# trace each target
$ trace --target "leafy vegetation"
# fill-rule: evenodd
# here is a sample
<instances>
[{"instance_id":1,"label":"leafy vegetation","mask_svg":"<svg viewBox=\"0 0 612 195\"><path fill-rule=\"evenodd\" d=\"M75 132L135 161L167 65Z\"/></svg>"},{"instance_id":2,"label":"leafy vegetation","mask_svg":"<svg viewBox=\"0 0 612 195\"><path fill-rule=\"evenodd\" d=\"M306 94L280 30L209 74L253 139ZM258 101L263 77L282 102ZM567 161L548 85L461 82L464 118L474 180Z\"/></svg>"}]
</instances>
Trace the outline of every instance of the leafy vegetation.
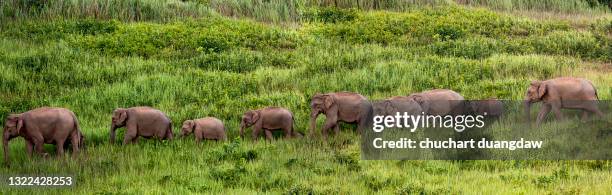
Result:
<instances>
[{"instance_id":1,"label":"leafy vegetation","mask_svg":"<svg viewBox=\"0 0 612 195\"><path fill-rule=\"evenodd\" d=\"M570 1L552 1L544 6L532 1L507 5L506 1L374 1L307 1L227 1L205 0L183 1L162 0L146 1L28 1L8 0L0 3L0 117L42 106L69 107L79 118L87 141L87 150L75 159L27 159L21 138L11 142L12 168L0 168L2 174L33 173L70 173L77 177L77 186L66 190L75 193L256 193L387 193L410 194L417 193L454 194L475 192L474 185L482 193L598 193L608 191L612 178L610 161L361 161L359 155L359 136L350 130L350 125L342 126L342 134L326 142L309 138L269 142L235 139L241 115L246 110L273 105L287 107L296 115L296 130L308 134L309 98L317 92L356 91L373 100L435 88L448 88L459 92L469 99L496 98L518 100L523 98L526 87L531 80L565 76L585 77L591 80L598 89L600 99L611 99L612 19L603 4L575 4L581 8L574 11L601 14L601 19L589 21L586 28L579 28L561 20L535 20L464 5L486 6L496 9L527 9L570 11L563 4ZM198 145L190 138L160 142L142 139L139 144L126 146L108 144L108 128L111 113L116 107L153 106L167 113L176 125L187 119L214 116L225 121L231 141L226 143L208 142ZM46 192L60 193L67 189L31 189L36 193ZM23 189L2 188L1 193L23 192Z\"/></svg>"}]
</instances>

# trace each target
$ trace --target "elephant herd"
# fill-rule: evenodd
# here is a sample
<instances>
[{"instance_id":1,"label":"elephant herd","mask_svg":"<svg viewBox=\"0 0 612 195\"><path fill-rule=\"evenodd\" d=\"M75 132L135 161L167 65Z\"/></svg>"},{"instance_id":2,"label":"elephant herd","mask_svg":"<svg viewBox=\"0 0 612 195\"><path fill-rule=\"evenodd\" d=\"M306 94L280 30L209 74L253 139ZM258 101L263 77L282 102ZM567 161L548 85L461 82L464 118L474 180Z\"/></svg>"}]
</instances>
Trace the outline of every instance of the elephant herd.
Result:
<instances>
[{"instance_id":1,"label":"elephant herd","mask_svg":"<svg viewBox=\"0 0 612 195\"><path fill-rule=\"evenodd\" d=\"M321 94L315 94L311 99L310 125L309 129L311 136L314 136L317 118L321 113L326 116L322 132L323 138L327 138L329 129L334 129L335 135L339 133L339 122L358 124L358 132L362 132L372 115L391 115L397 112L406 112L415 114L448 115L469 112L476 114L488 113L496 117L503 113L503 105L498 99L490 99L466 104L463 96L456 92L448 89L434 89L404 96L395 96L384 100L371 102L365 97L357 93L349 92L340 92ZM47 156L43 149L43 144L56 144L58 155L63 156L65 146L72 146L73 156L83 147L84 139L77 118L73 112L64 108L42 107L18 114L11 114L5 119L3 136L4 158L7 165L9 161L9 151L8 142L13 138L20 136L25 139L28 156L32 156L33 149L38 155ZM598 99L596 90L590 81L580 78L563 77L542 81L533 81L526 92L525 105L528 117L531 104L537 102L544 102L537 119L537 125L552 110L559 119L563 118L560 109L565 108L584 110L583 117L587 117L590 112L602 116L594 101ZM159 110L148 107L133 107L131 108L118 108L113 111L110 132L110 141L115 143L115 132L117 128L126 127L123 144L135 143L139 137L173 140L172 122L166 114ZM272 130L283 130L285 138L298 137L304 136L294 129L294 115L290 110L280 107L267 107L260 109L247 111L242 116L240 126L240 136L244 137L244 129L252 127L252 137L256 140L263 131L267 139L272 140ZM181 127L180 136L186 136L193 133L198 144L202 139L215 140L227 140L226 129L222 121L213 117L202 118L184 121Z\"/></svg>"}]
</instances>

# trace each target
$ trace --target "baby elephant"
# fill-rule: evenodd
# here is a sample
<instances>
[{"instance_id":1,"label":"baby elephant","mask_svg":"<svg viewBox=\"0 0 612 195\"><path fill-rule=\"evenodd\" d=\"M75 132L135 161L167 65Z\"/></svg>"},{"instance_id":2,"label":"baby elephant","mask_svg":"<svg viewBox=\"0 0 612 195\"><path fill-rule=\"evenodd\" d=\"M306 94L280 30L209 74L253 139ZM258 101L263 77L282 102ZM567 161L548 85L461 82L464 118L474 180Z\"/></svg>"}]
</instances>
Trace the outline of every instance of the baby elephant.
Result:
<instances>
[{"instance_id":1,"label":"baby elephant","mask_svg":"<svg viewBox=\"0 0 612 195\"><path fill-rule=\"evenodd\" d=\"M472 112L472 114L481 115L486 115L486 118L497 119L502 116L504 111L504 107L503 102L499 100L494 98L489 98L491 99L481 100L477 100L469 101L469 106Z\"/></svg>"},{"instance_id":2,"label":"baby elephant","mask_svg":"<svg viewBox=\"0 0 612 195\"><path fill-rule=\"evenodd\" d=\"M111 143L115 143L115 130L125 126L127 130L124 136L124 144L133 143L137 141L138 136L149 138L154 137L160 139L173 139L172 122L162 111L148 107L134 107L130 108L119 108L114 111L112 117L112 122L110 130L110 139Z\"/></svg>"},{"instance_id":3,"label":"baby elephant","mask_svg":"<svg viewBox=\"0 0 612 195\"><path fill-rule=\"evenodd\" d=\"M45 156L43 144L55 144L57 147L57 152L60 157L64 152L64 145L68 140L72 143L74 156L78 152L81 145L82 136L77 118L73 112L64 108L42 107L19 114L14 114L10 115L6 118L3 135L4 156L6 164L9 164L9 149L8 144L9 140L19 136L24 137L28 156L32 155L33 149L39 154Z\"/></svg>"},{"instance_id":4,"label":"baby elephant","mask_svg":"<svg viewBox=\"0 0 612 195\"><path fill-rule=\"evenodd\" d=\"M223 140L223 141L227 140L226 130L222 121L216 118L212 117L206 117L200 119L188 120L184 121L181 130L181 136L187 136L193 132L195 136L196 143L200 143L202 139L218 140Z\"/></svg>"},{"instance_id":5,"label":"baby elephant","mask_svg":"<svg viewBox=\"0 0 612 195\"><path fill-rule=\"evenodd\" d=\"M244 113L240 126L240 136L243 137L244 133L244 128L249 128L247 127L253 126L252 137L255 141L263 129L267 131L265 133L268 140L272 140L272 130L281 129L284 131L286 138L290 138L293 134L293 125L294 121L293 114L288 110L284 108L278 107L267 107L262 109L256 110L251 110Z\"/></svg>"}]
</instances>

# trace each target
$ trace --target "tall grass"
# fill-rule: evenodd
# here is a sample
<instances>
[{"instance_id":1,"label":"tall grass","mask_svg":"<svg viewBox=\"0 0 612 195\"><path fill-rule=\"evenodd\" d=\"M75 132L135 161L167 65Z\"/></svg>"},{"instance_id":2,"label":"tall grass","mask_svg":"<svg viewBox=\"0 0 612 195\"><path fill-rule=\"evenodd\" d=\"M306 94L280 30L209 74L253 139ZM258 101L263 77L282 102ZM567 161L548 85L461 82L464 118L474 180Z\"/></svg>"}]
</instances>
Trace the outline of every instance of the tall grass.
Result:
<instances>
[{"instance_id":1,"label":"tall grass","mask_svg":"<svg viewBox=\"0 0 612 195\"><path fill-rule=\"evenodd\" d=\"M611 2L592 0L461 0L460 3L462 4L478 6L485 6L494 9L512 11L545 11L567 13L611 13L612 5L607 5Z\"/></svg>"},{"instance_id":2,"label":"tall grass","mask_svg":"<svg viewBox=\"0 0 612 195\"><path fill-rule=\"evenodd\" d=\"M5 0L0 3L0 17L7 19L18 19L37 18L42 19L65 18L81 18L114 19L125 21L168 21L184 17L197 18L219 14L234 17L252 18L256 20L275 23L284 22L299 22L315 8L326 7L337 9L380 10L407 11L422 7L434 7L454 5L484 6L499 10L518 11L540 11L570 13L592 13L601 14L610 13L610 7L604 1L600 2L596 0L549 0L543 1L523 0L519 1L503 0L395 0L373 1L349 0L223 0L195 0L191 1L171 0L69 0L44 1Z\"/></svg>"},{"instance_id":3,"label":"tall grass","mask_svg":"<svg viewBox=\"0 0 612 195\"><path fill-rule=\"evenodd\" d=\"M69 19L80 18L109 19L115 19L125 21L140 21L144 20L155 21L166 21L186 17L205 17L214 14L214 11L204 5L194 2L186 2L178 0L149 0L145 1L141 0L64 0L42 1L7 0L0 2L0 16L4 19L27 19L31 18L42 19L48 19L65 18Z\"/></svg>"}]
</instances>

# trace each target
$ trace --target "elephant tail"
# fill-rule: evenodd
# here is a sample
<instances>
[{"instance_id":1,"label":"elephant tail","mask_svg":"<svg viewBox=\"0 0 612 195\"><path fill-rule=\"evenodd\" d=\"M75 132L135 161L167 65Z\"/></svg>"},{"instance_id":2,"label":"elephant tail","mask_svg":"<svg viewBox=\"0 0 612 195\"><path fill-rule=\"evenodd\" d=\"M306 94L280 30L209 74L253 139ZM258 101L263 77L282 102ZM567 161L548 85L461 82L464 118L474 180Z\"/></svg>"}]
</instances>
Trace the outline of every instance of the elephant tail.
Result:
<instances>
[{"instance_id":1,"label":"elephant tail","mask_svg":"<svg viewBox=\"0 0 612 195\"><path fill-rule=\"evenodd\" d=\"M72 111L71 114L73 118L74 123L74 127L76 131L77 132L72 132L76 134L75 136L77 136L77 139L74 139L78 141L78 143L71 143L74 144L79 148L83 148L84 145L83 140L82 130L81 130L78 118L76 116Z\"/></svg>"},{"instance_id":2,"label":"elephant tail","mask_svg":"<svg viewBox=\"0 0 612 195\"><path fill-rule=\"evenodd\" d=\"M590 84L594 91L594 93L596 100L599 100L597 89L592 82L587 80L588 83Z\"/></svg>"},{"instance_id":3,"label":"elephant tail","mask_svg":"<svg viewBox=\"0 0 612 195\"><path fill-rule=\"evenodd\" d=\"M167 128L165 138L171 140L173 139L173 125L171 121L170 122L168 126L168 130Z\"/></svg>"},{"instance_id":4,"label":"elephant tail","mask_svg":"<svg viewBox=\"0 0 612 195\"><path fill-rule=\"evenodd\" d=\"M291 133L294 134L295 132L295 118L292 114L292 120Z\"/></svg>"}]
</instances>

